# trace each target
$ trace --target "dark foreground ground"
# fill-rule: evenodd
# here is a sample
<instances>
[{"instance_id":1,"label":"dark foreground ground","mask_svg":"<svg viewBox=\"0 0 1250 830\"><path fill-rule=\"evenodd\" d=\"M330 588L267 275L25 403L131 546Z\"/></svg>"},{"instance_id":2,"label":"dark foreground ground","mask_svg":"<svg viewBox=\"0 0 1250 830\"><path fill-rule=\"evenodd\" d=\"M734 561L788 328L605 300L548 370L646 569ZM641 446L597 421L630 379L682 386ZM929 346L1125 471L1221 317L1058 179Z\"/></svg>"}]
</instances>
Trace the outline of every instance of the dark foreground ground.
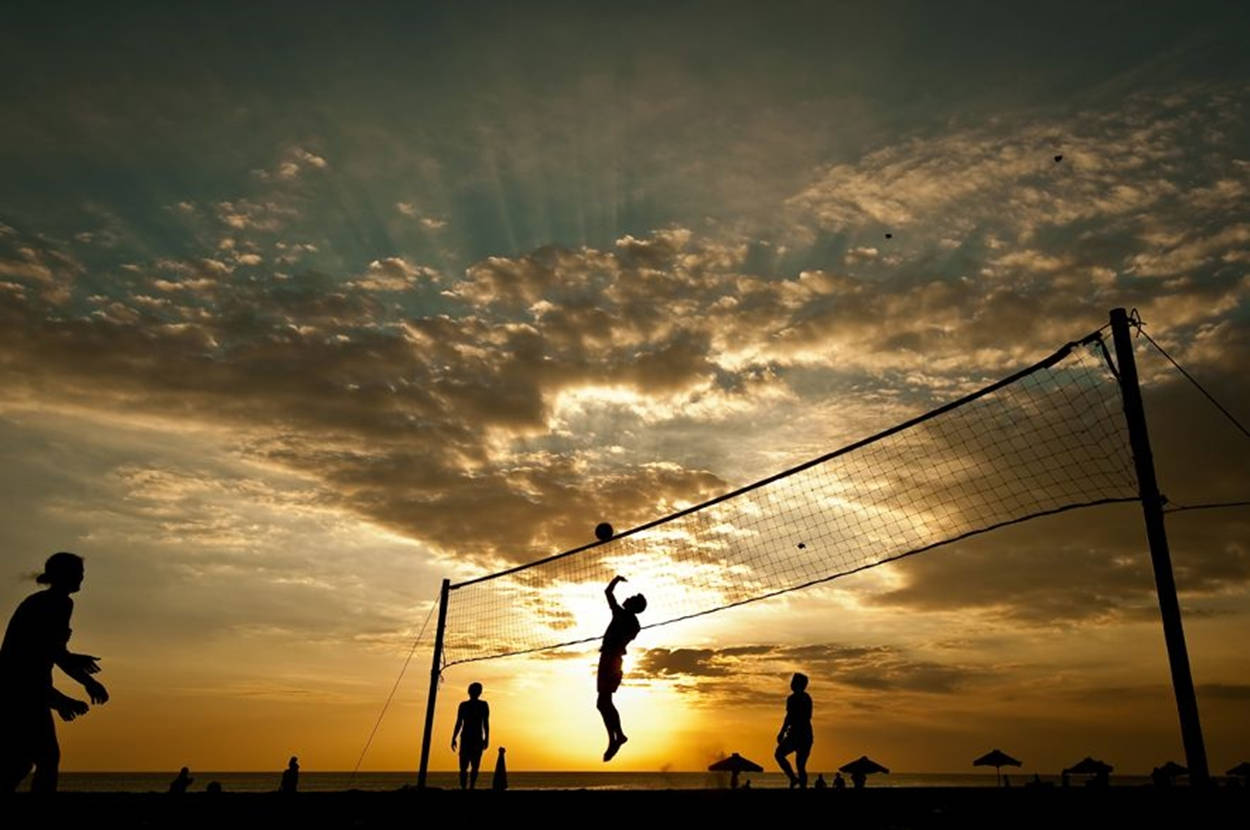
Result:
<instances>
[{"instance_id":1,"label":"dark foreground ground","mask_svg":"<svg viewBox=\"0 0 1250 830\"><path fill-rule=\"evenodd\" d=\"M555 790L488 792L424 791L311 793L292 796L238 793L204 794L61 793L50 799L21 794L0 801L0 824L6 827L143 828L299 828L466 827L506 830L551 827L629 827L644 830L675 826L714 830L723 827L758 828L1032 828L1180 828L1244 826L1250 806L1250 790L1157 790L1124 787L1107 790L884 788L860 791L706 790L617 791Z\"/></svg>"}]
</instances>

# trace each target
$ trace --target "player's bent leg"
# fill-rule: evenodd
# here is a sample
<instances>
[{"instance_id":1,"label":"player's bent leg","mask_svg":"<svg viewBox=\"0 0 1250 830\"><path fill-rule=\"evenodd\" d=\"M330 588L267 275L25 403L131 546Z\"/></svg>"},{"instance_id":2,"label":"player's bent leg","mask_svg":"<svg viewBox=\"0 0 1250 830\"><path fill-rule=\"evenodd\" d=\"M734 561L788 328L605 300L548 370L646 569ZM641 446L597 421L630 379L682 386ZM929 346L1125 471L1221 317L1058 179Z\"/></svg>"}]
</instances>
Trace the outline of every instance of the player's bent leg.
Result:
<instances>
[{"instance_id":1,"label":"player's bent leg","mask_svg":"<svg viewBox=\"0 0 1250 830\"><path fill-rule=\"evenodd\" d=\"M786 756L794 750L784 742L777 747L774 754L774 758L790 783L791 787L795 786L797 781L794 771L789 762Z\"/></svg>"},{"instance_id":2,"label":"player's bent leg","mask_svg":"<svg viewBox=\"0 0 1250 830\"><path fill-rule=\"evenodd\" d=\"M806 765L811 749L810 745L797 748L796 753L795 764L797 768L799 784L800 788L807 788L807 776Z\"/></svg>"}]
</instances>

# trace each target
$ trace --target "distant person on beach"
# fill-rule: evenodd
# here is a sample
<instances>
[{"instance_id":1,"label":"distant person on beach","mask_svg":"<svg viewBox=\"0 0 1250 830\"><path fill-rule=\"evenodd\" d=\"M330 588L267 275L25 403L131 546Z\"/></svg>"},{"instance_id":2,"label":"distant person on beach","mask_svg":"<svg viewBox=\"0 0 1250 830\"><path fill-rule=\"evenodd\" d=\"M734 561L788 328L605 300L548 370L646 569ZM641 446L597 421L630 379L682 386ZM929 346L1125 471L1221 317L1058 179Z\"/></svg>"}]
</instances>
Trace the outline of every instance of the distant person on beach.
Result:
<instances>
[{"instance_id":1,"label":"distant person on beach","mask_svg":"<svg viewBox=\"0 0 1250 830\"><path fill-rule=\"evenodd\" d=\"M59 692L52 683L53 664L83 686L93 704L104 704L109 697L105 687L89 675L99 672L98 657L68 652L73 602L70 595L80 590L84 575L83 558L68 552L59 552L50 556L36 582L49 587L24 599L10 619L0 650L0 793L13 791L34 767L31 792L53 792L57 788L60 754L52 711L68 722L89 711L88 704Z\"/></svg>"},{"instance_id":2,"label":"distant person on beach","mask_svg":"<svg viewBox=\"0 0 1250 830\"><path fill-rule=\"evenodd\" d=\"M498 751L496 764L492 780L492 791L506 791L508 787L507 773L505 757L505 747L499 747Z\"/></svg>"},{"instance_id":3,"label":"distant person on beach","mask_svg":"<svg viewBox=\"0 0 1250 830\"><path fill-rule=\"evenodd\" d=\"M298 758L295 756L290 756L288 767L282 774L280 784L280 792L285 793L296 793L298 789L299 769Z\"/></svg>"},{"instance_id":4,"label":"distant person on beach","mask_svg":"<svg viewBox=\"0 0 1250 830\"><path fill-rule=\"evenodd\" d=\"M794 673L790 685L792 692L786 703L786 715L777 737L778 746L775 752L775 759L789 780L790 787L807 788L806 764L813 742L813 733L811 721L813 706L811 698L806 692L808 677L801 673ZM797 775L785 756L794 753Z\"/></svg>"},{"instance_id":5,"label":"distant person on beach","mask_svg":"<svg viewBox=\"0 0 1250 830\"><path fill-rule=\"evenodd\" d=\"M457 736L460 736L459 751L460 789L475 788L482 754L489 745L489 705L480 698L483 688L481 683L475 682L468 686L469 699L460 703L458 710L451 743L452 750L457 751Z\"/></svg>"},{"instance_id":6,"label":"distant person on beach","mask_svg":"<svg viewBox=\"0 0 1250 830\"><path fill-rule=\"evenodd\" d=\"M823 774L818 774L818 777L813 786L817 789L826 789L828 785L824 778L823 779Z\"/></svg>"},{"instance_id":7,"label":"distant person on beach","mask_svg":"<svg viewBox=\"0 0 1250 830\"><path fill-rule=\"evenodd\" d=\"M833 788L836 790L844 790L846 785L845 781L840 772L836 772L833 781Z\"/></svg>"},{"instance_id":8,"label":"distant person on beach","mask_svg":"<svg viewBox=\"0 0 1250 830\"><path fill-rule=\"evenodd\" d=\"M184 766L181 769L177 777L171 781L167 792L173 794L184 794L195 779L189 775L189 768Z\"/></svg>"},{"instance_id":9,"label":"distant person on beach","mask_svg":"<svg viewBox=\"0 0 1250 830\"><path fill-rule=\"evenodd\" d=\"M619 575L612 579L605 590L607 601L612 613L612 619L602 638L597 676L597 706L608 734L609 744L603 755L603 762L609 762L628 739L623 732L619 714L613 702L612 696L619 688L623 678L623 657L627 646L637 635L640 630L637 615L645 610L647 603L643 594L637 594L626 599L623 604L618 604L614 596L614 589L621 582L628 581Z\"/></svg>"},{"instance_id":10,"label":"distant person on beach","mask_svg":"<svg viewBox=\"0 0 1250 830\"><path fill-rule=\"evenodd\" d=\"M854 789L863 789L866 785L866 774L862 772L853 772L851 775L852 785Z\"/></svg>"}]
</instances>

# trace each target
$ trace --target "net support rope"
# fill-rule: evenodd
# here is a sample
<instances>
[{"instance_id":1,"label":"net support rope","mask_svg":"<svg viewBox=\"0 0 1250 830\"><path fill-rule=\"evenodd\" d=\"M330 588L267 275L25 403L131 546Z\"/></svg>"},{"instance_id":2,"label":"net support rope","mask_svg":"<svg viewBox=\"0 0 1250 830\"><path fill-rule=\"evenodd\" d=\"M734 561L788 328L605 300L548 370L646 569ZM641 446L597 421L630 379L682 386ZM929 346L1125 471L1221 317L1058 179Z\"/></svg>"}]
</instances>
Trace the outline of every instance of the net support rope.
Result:
<instances>
[{"instance_id":1,"label":"net support rope","mask_svg":"<svg viewBox=\"0 0 1250 830\"><path fill-rule=\"evenodd\" d=\"M900 424L710 500L680 510L601 541L450 586L443 666L544 651L597 641L604 623L603 586L616 573L629 577L621 595L639 590L649 599L643 628L654 628L806 588L1012 524L1080 508L1139 499L1114 367L1108 361L1101 329L1008 377Z\"/></svg>"},{"instance_id":2,"label":"net support rope","mask_svg":"<svg viewBox=\"0 0 1250 830\"><path fill-rule=\"evenodd\" d=\"M422 641L427 627L434 612L438 605L436 601L430 603L430 609L420 629L411 646L396 678L385 700L349 777L349 785L353 782L385 716L393 699L399 688L408 667L414 655Z\"/></svg>"}]
</instances>

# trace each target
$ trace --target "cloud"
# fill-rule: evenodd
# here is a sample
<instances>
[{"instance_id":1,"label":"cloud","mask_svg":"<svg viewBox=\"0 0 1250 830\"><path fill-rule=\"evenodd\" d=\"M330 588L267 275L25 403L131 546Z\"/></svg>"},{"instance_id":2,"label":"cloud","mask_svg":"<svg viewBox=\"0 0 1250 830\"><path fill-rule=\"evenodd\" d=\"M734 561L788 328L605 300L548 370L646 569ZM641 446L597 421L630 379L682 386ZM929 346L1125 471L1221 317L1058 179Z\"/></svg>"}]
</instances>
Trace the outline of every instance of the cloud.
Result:
<instances>
[{"instance_id":1,"label":"cloud","mask_svg":"<svg viewBox=\"0 0 1250 830\"><path fill-rule=\"evenodd\" d=\"M267 182L274 181L284 181L288 182L296 179L309 169L323 170L329 167L328 161L323 157L311 152L300 146L294 146L287 150L274 168L270 170L262 169L254 169L251 174L258 180Z\"/></svg>"},{"instance_id":2,"label":"cloud","mask_svg":"<svg viewBox=\"0 0 1250 830\"><path fill-rule=\"evenodd\" d=\"M236 230L255 230L271 232L279 230L288 222L299 215L298 209L271 201L258 202L246 198L219 202L215 207L218 219L225 225Z\"/></svg>"},{"instance_id":3,"label":"cloud","mask_svg":"<svg viewBox=\"0 0 1250 830\"><path fill-rule=\"evenodd\" d=\"M402 257L390 257L372 261L364 275L349 284L367 291L379 291L392 292L409 290L422 281L435 282L439 279L438 271L426 266L417 266Z\"/></svg>"},{"instance_id":4,"label":"cloud","mask_svg":"<svg viewBox=\"0 0 1250 830\"><path fill-rule=\"evenodd\" d=\"M644 677L690 684L683 688L697 693L706 705L719 705L727 696L741 703L775 702L777 698L777 680L789 672L798 671L820 678L823 683L863 691L892 693L955 694L970 684L992 678L998 673L990 668L911 659L905 650L895 646L851 646L835 643L815 643L804 645L752 645L711 648L648 649L630 672Z\"/></svg>"}]
</instances>

